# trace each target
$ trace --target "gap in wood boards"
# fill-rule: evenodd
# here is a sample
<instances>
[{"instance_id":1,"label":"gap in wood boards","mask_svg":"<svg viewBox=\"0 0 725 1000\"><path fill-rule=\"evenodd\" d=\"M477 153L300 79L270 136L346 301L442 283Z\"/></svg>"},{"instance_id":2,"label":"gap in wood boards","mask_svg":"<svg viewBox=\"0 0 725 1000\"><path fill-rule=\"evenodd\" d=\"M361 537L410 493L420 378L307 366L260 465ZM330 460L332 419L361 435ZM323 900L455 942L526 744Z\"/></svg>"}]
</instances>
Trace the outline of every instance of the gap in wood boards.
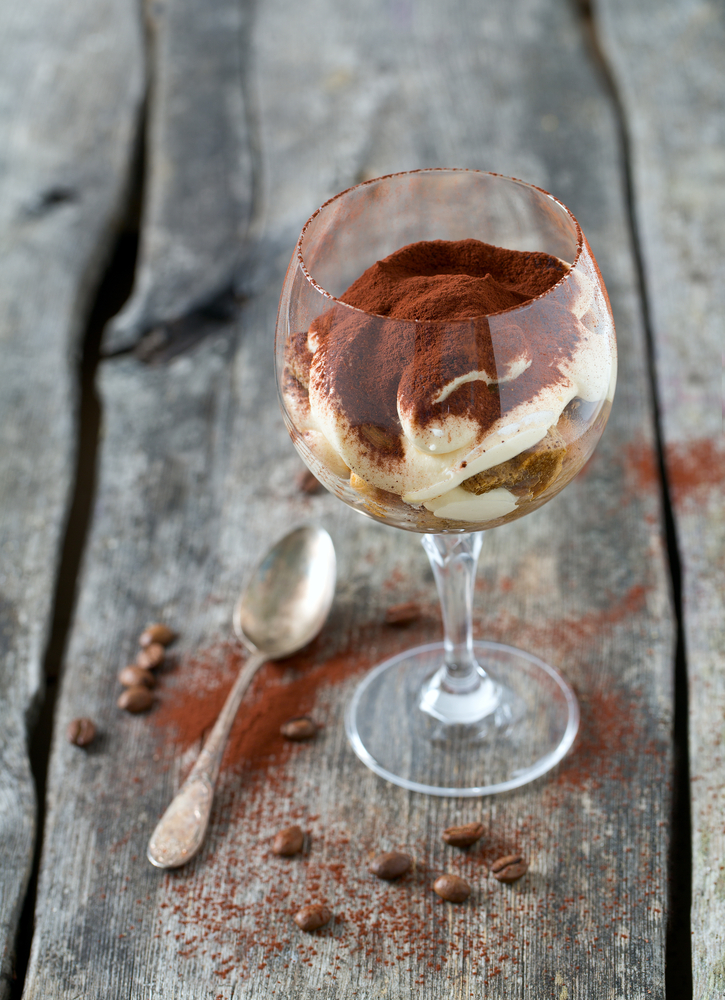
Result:
<instances>
[{"instance_id":1,"label":"gap in wood boards","mask_svg":"<svg viewBox=\"0 0 725 1000\"><path fill-rule=\"evenodd\" d=\"M637 224L636 197L632 172L632 154L627 119L614 75L599 39L595 4L590 0L574 0L593 59L611 96L619 133L626 205L646 342L649 380L654 413L654 427L666 547L671 577L672 597L676 619L676 642L673 691L674 705L673 740L674 744L668 863L669 886L665 964L665 988L667 1000L692 1000L692 950L690 917L692 897L691 819L689 789L689 757L687 665L682 612L681 566L670 490L666 473L660 403L655 362L654 341L641 242Z\"/></svg>"},{"instance_id":2,"label":"gap in wood boards","mask_svg":"<svg viewBox=\"0 0 725 1000\"><path fill-rule=\"evenodd\" d=\"M60 673L74 609L79 571L90 523L95 487L97 450L101 416L100 404L95 385L103 328L128 298L132 286L138 248L138 231L126 230L119 235L108 267L100 283L88 320L77 370L79 400L75 466L73 488L53 597L51 630L44 660L45 692L30 741L29 757L37 795L37 825L35 855L28 888L19 923L16 943L15 978L11 985L10 1000L20 1000L29 959L33 932L38 875L45 817L46 783Z\"/></svg>"}]
</instances>

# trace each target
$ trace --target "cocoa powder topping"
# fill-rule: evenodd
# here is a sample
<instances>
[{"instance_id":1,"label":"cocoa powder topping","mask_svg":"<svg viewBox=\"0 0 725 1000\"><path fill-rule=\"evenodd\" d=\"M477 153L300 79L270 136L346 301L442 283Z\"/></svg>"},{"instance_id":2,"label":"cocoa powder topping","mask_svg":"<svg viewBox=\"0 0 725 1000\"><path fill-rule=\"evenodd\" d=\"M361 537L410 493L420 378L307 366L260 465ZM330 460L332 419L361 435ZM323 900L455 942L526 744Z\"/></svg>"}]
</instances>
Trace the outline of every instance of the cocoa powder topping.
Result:
<instances>
[{"instance_id":1,"label":"cocoa powder topping","mask_svg":"<svg viewBox=\"0 0 725 1000\"><path fill-rule=\"evenodd\" d=\"M533 397L542 386L555 383L561 377L557 363L571 356L579 337L570 315L553 301L548 324L539 314L531 324L521 312L494 344L488 318L543 294L567 273L567 265L545 253L512 251L467 238L460 241L419 242L406 246L368 268L340 297L340 301L363 311L365 316L336 305L311 324L318 350L310 357L306 339L299 337L290 344L297 379L316 384L322 397L334 399L372 460L386 466L401 460L403 432L398 413L404 410L421 428L450 414L474 419L485 433L506 410ZM485 372L490 384L480 378L460 384L441 401L438 396L453 380L473 372ZM513 362L524 358L528 367L516 377L498 384Z\"/></svg>"},{"instance_id":2,"label":"cocoa powder topping","mask_svg":"<svg viewBox=\"0 0 725 1000\"><path fill-rule=\"evenodd\" d=\"M559 260L545 253L530 253L504 249L473 239L458 241L422 241L405 246L371 267L344 292L340 300L363 311L397 319L427 321L446 321L477 318L492 315L523 303L543 293L566 273L566 268Z\"/></svg>"}]
</instances>

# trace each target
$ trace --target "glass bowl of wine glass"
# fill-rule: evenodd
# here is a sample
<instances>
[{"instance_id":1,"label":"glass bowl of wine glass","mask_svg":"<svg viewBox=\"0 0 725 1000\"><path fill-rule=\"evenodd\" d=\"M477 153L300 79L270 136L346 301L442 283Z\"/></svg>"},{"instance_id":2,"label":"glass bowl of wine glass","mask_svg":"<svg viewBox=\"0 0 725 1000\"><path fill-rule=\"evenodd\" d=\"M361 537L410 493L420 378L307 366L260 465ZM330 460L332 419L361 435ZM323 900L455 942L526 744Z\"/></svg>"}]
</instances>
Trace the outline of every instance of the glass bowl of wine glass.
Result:
<instances>
[{"instance_id":1,"label":"glass bowl of wine glass","mask_svg":"<svg viewBox=\"0 0 725 1000\"><path fill-rule=\"evenodd\" d=\"M518 787L549 771L571 747L580 721L575 694L559 671L528 651L472 637L473 588L483 532L537 510L570 482L592 454L610 413L616 378L616 346L611 311L601 275L580 226L567 208L547 192L518 180L479 171L440 168L399 173L364 182L327 201L306 223L290 261L281 296L276 331L276 374L284 420L299 455L328 490L366 516L396 528L420 533L436 579L443 617L444 641L411 649L377 666L361 682L346 713L346 728L354 751L376 773L409 789L446 796L483 795Z\"/></svg>"}]
</instances>

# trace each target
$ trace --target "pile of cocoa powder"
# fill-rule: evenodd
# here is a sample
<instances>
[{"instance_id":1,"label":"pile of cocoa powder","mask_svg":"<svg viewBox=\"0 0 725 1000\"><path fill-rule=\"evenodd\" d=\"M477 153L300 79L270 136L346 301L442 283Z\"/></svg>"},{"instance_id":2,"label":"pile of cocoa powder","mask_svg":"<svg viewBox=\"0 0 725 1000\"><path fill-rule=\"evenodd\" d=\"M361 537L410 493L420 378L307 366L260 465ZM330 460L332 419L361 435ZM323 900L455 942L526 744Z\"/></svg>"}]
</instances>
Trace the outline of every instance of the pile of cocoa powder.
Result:
<instances>
[{"instance_id":1,"label":"pile of cocoa powder","mask_svg":"<svg viewBox=\"0 0 725 1000\"><path fill-rule=\"evenodd\" d=\"M495 246L476 239L466 239L457 241L436 240L416 242L403 247L366 270L340 297L342 301L363 311L396 319L445 322L493 315L522 304L544 293L567 273L567 267L557 258L542 252L521 252Z\"/></svg>"}]
</instances>

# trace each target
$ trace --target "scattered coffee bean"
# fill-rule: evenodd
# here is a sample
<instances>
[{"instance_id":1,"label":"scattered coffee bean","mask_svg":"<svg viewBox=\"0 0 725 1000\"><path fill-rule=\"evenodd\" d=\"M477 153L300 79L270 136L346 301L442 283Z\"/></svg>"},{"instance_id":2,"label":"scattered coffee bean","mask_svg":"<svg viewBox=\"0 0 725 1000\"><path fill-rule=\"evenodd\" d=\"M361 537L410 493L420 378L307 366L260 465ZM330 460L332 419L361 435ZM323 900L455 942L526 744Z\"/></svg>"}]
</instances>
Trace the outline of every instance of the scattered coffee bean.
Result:
<instances>
[{"instance_id":1,"label":"scattered coffee bean","mask_svg":"<svg viewBox=\"0 0 725 1000\"><path fill-rule=\"evenodd\" d=\"M70 743L80 747L86 747L94 740L96 733L96 727L92 720L87 718L77 718L70 722L67 729L67 737Z\"/></svg>"},{"instance_id":2,"label":"scattered coffee bean","mask_svg":"<svg viewBox=\"0 0 725 1000\"><path fill-rule=\"evenodd\" d=\"M142 685L148 688L153 688L156 682L152 673L138 665L134 664L125 667L121 670L118 676L118 680L123 686L128 688Z\"/></svg>"},{"instance_id":3,"label":"scattered coffee bean","mask_svg":"<svg viewBox=\"0 0 725 1000\"><path fill-rule=\"evenodd\" d=\"M369 871L381 879L390 880L396 879L409 871L412 866L412 860L410 856L404 853L392 851L382 853L375 857L369 866Z\"/></svg>"},{"instance_id":4,"label":"scattered coffee bean","mask_svg":"<svg viewBox=\"0 0 725 1000\"><path fill-rule=\"evenodd\" d=\"M505 883L511 883L522 877L528 869L528 862L519 854L513 854L500 858L491 865L491 872L498 881Z\"/></svg>"},{"instance_id":5,"label":"scattered coffee bean","mask_svg":"<svg viewBox=\"0 0 725 1000\"><path fill-rule=\"evenodd\" d=\"M137 665L147 670L156 668L162 664L166 653L165 646L158 642L154 642L141 649L138 654L136 661Z\"/></svg>"},{"instance_id":6,"label":"scattered coffee bean","mask_svg":"<svg viewBox=\"0 0 725 1000\"><path fill-rule=\"evenodd\" d=\"M154 643L159 643L163 646L167 646L176 638L176 634L166 625L158 623L147 626L139 638L139 646L146 647Z\"/></svg>"},{"instance_id":7,"label":"scattered coffee bean","mask_svg":"<svg viewBox=\"0 0 725 1000\"><path fill-rule=\"evenodd\" d=\"M282 725L280 731L285 738L290 740L299 741L310 739L316 735L317 731L317 727L313 720L308 717L297 717L289 720Z\"/></svg>"},{"instance_id":8,"label":"scattered coffee bean","mask_svg":"<svg viewBox=\"0 0 725 1000\"><path fill-rule=\"evenodd\" d=\"M414 601L410 601L403 603L388 607L385 614L385 622L390 625L403 626L410 624L418 619L422 613L420 605Z\"/></svg>"},{"instance_id":9,"label":"scattered coffee bean","mask_svg":"<svg viewBox=\"0 0 725 1000\"><path fill-rule=\"evenodd\" d=\"M470 895L471 889L470 885L463 879L458 876L451 874L444 874L436 879L433 885L434 891L442 898L450 902L457 903L463 902Z\"/></svg>"},{"instance_id":10,"label":"scattered coffee bean","mask_svg":"<svg viewBox=\"0 0 725 1000\"><path fill-rule=\"evenodd\" d=\"M484 831L484 826L480 823L473 822L458 826L452 826L443 831L442 838L446 844L456 847L465 848L470 846L480 839Z\"/></svg>"},{"instance_id":11,"label":"scattered coffee bean","mask_svg":"<svg viewBox=\"0 0 725 1000\"><path fill-rule=\"evenodd\" d=\"M332 912L326 905L318 903L304 906L295 914L293 918L295 922L303 931L310 932L318 929L326 925L332 918Z\"/></svg>"},{"instance_id":12,"label":"scattered coffee bean","mask_svg":"<svg viewBox=\"0 0 725 1000\"><path fill-rule=\"evenodd\" d=\"M310 495L323 491L324 487L313 473L309 470L305 470L297 477L297 487L300 492Z\"/></svg>"},{"instance_id":13,"label":"scattered coffee bean","mask_svg":"<svg viewBox=\"0 0 725 1000\"><path fill-rule=\"evenodd\" d=\"M272 852L277 855L282 856L291 856L301 851L304 843L304 833L298 825L294 825L278 831L273 840L272 847Z\"/></svg>"},{"instance_id":14,"label":"scattered coffee bean","mask_svg":"<svg viewBox=\"0 0 725 1000\"><path fill-rule=\"evenodd\" d=\"M119 708L132 713L140 713L149 709L153 703L154 699L154 695L150 689L144 685L138 685L128 688L122 693L117 702Z\"/></svg>"}]
</instances>

